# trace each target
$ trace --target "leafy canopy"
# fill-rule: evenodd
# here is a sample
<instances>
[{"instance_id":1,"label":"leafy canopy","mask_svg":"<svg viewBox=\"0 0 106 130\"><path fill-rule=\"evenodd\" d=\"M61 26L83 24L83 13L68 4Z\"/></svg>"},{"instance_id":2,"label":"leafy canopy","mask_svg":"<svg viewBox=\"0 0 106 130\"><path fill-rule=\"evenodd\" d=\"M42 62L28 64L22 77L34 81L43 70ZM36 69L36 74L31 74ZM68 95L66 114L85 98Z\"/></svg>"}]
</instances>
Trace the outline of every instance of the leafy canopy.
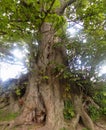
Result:
<instances>
[{"instance_id":1,"label":"leafy canopy","mask_svg":"<svg viewBox=\"0 0 106 130\"><path fill-rule=\"evenodd\" d=\"M61 28L66 22L68 20L75 23L81 23L83 27L83 34L79 35L78 33L79 38L73 39L70 40L75 42L73 42L73 44L66 45L68 48L76 50L76 57L84 57L80 59L84 62L85 62L86 66L89 66L89 60L92 62L92 66L94 64L98 64L99 61L100 63L101 54L103 59L104 57L104 53L106 45L106 22L105 24L106 13L105 4L106 4L105 0L77 0L72 4L68 6L66 6L66 11L65 9L64 15L58 15L57 11L62 5L61 1L59 0L1 0L0 3L1 7L0 8L0 34L1 42L4 39L9 41L13 40L17 41L20 39L29 39L33 40L37 39L36 34L43 22L48 22L52 24L56 31L59 37L63 32L63 29ZM88 41L85 45L81 44L81 37L82 37ZM98 57L99 60L95 61L95 63L93 61L94 58L89 59L91 58L89 57ZM32 45L28 43L28 40L26 40L28 44L33 48L33 46ZM63 39L64 41L64 35L62 35ZM71 55L70 59L73 57L72 54ZM67 41L65 41L65 45L66 44ZM67 1L64 2L68 2L68 0Z\"/></svg>"}]
</instances>

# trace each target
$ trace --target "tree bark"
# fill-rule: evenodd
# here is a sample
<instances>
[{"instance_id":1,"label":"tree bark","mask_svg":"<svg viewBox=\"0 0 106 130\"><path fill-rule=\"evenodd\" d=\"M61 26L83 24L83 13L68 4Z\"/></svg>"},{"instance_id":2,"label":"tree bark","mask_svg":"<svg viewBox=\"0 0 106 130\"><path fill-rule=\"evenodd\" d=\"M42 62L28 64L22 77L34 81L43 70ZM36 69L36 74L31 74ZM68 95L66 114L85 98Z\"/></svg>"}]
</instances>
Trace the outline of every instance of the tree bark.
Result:
<instances>
[{"instance_id":1,"label":"tree bark","mask_svg":"<svg viewBox=\"0 0 106 130\"><path fill-rule=\"evenodd\" d=\"M82 94L78 94L74 93L73 95L72 93L72 99L74 107L75 113L80 116L81 119L86 128L91 129L89 130L94 130L94 126L93 122L89 116L84 109L83 104L82 97L84 96Z\"/></svg>"},{"instance_id":2,"label":"tree bark","mask_svg":"<svg viewBox=\"0 0 106 130\"><path fill-rule=\"evenodd\" d=\"M54 35L55 35L54 31L52 27L49 23L44 23L41 28L41 33L40 33L42 38L41 39L40 56L40 60L38 60L38 65L41 71L43 68L43 72L42 76L44 77L46 76L49 78L43 80L40 85L40 90L42 97L43 98L46 110L46 126L44 129L58 130L63 127L64 127L64 122L63 111L64 105L61 92L63 90L61 89L63 86L60 80L59 81L59 76L57 79L53 73L53 70L55 66L54 63L57 64L64 64L65 66L65 59L63 59L64 53L65 55L63 47L57 48L53 48L54 44L59 41L56 40ZM62 54L63 51L63 56ZM60 40L59 38L58 40Z\"/></svg>"},{"instance_id":3,"label":"tree bark","mask_svg":"<svg viewBox=\"0 0 106 130\"><path fill-rule=\"evenodd\" d=\"M43 130L58 130L64 127L65 126L64 121L63 113L64 103L62 97L62 91L63 83L59 78L58 76L57 78L55 73L54 75L55 64L66 64L62 54L63 50L64 50L63 47L59 47L54 48L53 45L57 42L58 42L55 38L55 34L51 24L47 23L43 23L43 25L42 25L39 33L40 37L39 50L38 56L36 60L35 64L29 79L29 86L27 92L26 98L23 107L24 105L22 113L15 121L12 126L22 125L26 124L39 123L39 124L43 123L45 126L41 128L38 129Z\"/></svg>"}]
</instances>

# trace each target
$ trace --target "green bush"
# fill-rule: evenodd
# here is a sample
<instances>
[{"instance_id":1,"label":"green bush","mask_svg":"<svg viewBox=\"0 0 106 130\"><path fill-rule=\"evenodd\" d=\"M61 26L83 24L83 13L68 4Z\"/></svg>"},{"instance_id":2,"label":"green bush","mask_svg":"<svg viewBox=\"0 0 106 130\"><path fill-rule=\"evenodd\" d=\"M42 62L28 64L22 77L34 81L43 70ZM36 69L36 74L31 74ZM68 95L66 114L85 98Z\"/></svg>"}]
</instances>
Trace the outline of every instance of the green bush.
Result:
<instances>
[{"instance_id":1,"label":"green bush","mask_svg":"<svg viewBox=\"0 0 106 130\"><path fill-rule=\"evenodd\" d=\"M102 115L105 115L106 117L106 107L102 108Z\"/></svg>"},{"instance_id":2,"label":"green bush","mask_svg":"<svg viewBox=\"0 0 106 130\"><path fill-rule=\"evenodd\" d=\"M100 118L101 112L101 110L96 108L95 106L91 105L90 105L88 110L89 112L89 114L92 120L94 121Z\"/></svg>"},{"instance_id":3,"label":"green bush","mask_svg":"<svg viewBox=\"0 0 106 130\"><path fill-rule=\"evenodd\" d=\"M102 91L96 92L94 97L94 101L98 104L99 104L100 107L99 111L101 115L102 117L102 115L106 115L106 90L104 90Z\"/></svg>"},{"instance_id":4,"label":"green bush","mask_svg":"<svg viewBox=\"0 0 106 130\"><path fill-rule=\"evenodd\" d=\"M64 118L68 120L70 120L73 116L74 118L75 112L74 114L74 109L70 100L66 100L64 103L64 113L63 111L64 115Z\"/></svg>"}]
</instances>

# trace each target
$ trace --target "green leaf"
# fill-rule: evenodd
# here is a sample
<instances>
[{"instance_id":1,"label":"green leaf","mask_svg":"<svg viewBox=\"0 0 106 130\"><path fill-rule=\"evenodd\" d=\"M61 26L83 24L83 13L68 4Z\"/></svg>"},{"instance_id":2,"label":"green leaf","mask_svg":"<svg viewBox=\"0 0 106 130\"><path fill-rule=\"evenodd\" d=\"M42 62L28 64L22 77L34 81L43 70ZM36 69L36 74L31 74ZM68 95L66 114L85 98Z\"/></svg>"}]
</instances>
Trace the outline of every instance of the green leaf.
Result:
<instances>
[{"instance_id":1,"label":"green leaf","mask_svg":"<svg viewBox=\"0 0 106 130\"><path fill-rule=\"evenodd\" d=\"M43 76L43 79L48 80L50 78L47 76Z\"/></svg>"}]
</instances>

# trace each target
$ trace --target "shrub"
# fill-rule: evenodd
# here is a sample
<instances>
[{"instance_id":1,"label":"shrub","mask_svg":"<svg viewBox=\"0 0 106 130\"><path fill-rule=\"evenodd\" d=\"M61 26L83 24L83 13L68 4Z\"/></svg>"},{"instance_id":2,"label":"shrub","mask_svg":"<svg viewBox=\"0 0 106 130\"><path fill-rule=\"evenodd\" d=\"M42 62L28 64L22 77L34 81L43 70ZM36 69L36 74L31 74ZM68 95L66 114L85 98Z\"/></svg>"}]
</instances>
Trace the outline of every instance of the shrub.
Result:
<instances>
[{"instance_id":1,"label":"shrub","mask_svg":"<svg viewBox=\"0 0 106 130\"><path fill-rule=\"evenodd\" d=\"M64 118L68 120L70 120L73 116L74 118L75 112L74 114L74 109L70 100L66 100L64 103Z\"/></svg>"},{"instance_id":2,"label":"shrub","mask_svg":"<svg viewBox=\"0 0 106 130\"><path fill-rule=\"evenodd\" d=\"M96 92L94 98L95 101L98 105L99 103L100 108L99 111L101 115L106 115L106 90L101 90L103 91Z\"/></svg>"},{"instance_id":3,"label":"shrub","mask_svg":"<svg viewBox=\"0 0 106 130\"><path fill-rule=\"evenodd\" d=\"M88 109L89 114L92 120L94 121L100 118L101 112L101 110L96 108L95 106L91 105L90 105Z\"/></svg>"}]
</instances>

